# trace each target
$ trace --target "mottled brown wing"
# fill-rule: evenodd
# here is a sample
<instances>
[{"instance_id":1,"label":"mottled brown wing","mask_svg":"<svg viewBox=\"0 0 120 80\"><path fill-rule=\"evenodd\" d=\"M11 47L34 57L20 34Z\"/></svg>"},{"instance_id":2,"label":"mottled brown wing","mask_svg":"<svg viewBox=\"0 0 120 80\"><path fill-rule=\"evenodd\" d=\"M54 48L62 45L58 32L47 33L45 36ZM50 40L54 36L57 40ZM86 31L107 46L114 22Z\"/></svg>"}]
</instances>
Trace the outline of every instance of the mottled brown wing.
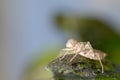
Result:
<instances>
[{"instance_id":1,"label":"mottled brown wing","mask_svg":"<svg viewBox=\"0 0 120 80\"><path fill-rule=\"evenodd\" d=\"M100 57L100 61L101 60L105 58L107 55L107 54L99 50L94 49L94 53L95 55L94 60L99 60L99 59ZM99 56L99 58L98 57L96 56Z\"/></svg>"}]
</instances>

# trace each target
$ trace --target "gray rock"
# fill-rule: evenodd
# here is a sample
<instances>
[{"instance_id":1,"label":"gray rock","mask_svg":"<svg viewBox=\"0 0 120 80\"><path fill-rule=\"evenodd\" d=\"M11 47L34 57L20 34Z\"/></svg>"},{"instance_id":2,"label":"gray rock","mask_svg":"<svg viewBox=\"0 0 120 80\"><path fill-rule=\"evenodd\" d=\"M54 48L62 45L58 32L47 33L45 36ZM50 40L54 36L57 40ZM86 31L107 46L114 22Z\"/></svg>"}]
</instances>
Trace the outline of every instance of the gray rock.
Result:
<instances>
[{"instance_id":1,"label":"gray rock","mask_svg":"<svg viewBox=\"0 0 120 80\"><path fill-rule=\"evenodd\" d=\"M73 60L71 63L70 60L74 55L75 54L67 54L61 61L60 58L57 58L50 62L49 63L47 66L48 69L52 71L54 75L53 78L56 80L106 80L104 79L111 80L120 80L120 67L114 64L109 61L104 59L103 61L102 59L102 61L104 68L104 73L101 73L101 66L99 62L99 61L92 60L79 55L74 59Z\"/></svg>"}]
</instances>

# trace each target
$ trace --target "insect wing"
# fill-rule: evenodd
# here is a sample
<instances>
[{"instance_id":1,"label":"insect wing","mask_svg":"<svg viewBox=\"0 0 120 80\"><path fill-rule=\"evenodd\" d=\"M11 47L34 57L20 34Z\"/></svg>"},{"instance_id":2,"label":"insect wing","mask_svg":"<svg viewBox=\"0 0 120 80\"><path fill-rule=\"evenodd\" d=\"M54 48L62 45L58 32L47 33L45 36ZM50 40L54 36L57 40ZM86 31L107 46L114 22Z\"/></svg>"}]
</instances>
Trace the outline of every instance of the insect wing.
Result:
<instances>
[{"instance_id":1,"label":"insect wing","mask_svg":"<svg viewBox=\"0 0 120 80\"><path fill-rule=\"evenodd\" d=\"M104 59L107 55L107 54L99 50L94 49L94 53L100 57L100 59Z\"/></svg>"}]
</instances>

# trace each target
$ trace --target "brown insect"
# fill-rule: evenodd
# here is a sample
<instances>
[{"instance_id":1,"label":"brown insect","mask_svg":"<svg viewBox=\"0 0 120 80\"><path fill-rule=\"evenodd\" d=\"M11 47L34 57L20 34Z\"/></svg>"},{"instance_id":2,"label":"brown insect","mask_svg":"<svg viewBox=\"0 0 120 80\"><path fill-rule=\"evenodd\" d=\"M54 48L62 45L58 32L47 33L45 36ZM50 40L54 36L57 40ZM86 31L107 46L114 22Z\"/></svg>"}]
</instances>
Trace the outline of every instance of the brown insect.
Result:
<instances>
[{"instance_id":1,"label":"brown insect","mask_svg":"<svg viewBox=\"0 0 120 80\"><path fill-rule=\"evenodd\" d=\"M102 73L104 73L104 68L102 62L100 61L106 57L106 53L103 52L92 48L91 44L89 43L91 42L79 42L74 39L69 39L66 44L66 48L62 49L63 52L64 50L64 55L63 53L61 58L60 56L60 60L64 58L66 54L68 54L69 51L72 51L72 54L76 54L70 59L70 63L78 54L87 58L95 60L99 60L100 64L102 68Z\"/></svg>"}]
</instances>

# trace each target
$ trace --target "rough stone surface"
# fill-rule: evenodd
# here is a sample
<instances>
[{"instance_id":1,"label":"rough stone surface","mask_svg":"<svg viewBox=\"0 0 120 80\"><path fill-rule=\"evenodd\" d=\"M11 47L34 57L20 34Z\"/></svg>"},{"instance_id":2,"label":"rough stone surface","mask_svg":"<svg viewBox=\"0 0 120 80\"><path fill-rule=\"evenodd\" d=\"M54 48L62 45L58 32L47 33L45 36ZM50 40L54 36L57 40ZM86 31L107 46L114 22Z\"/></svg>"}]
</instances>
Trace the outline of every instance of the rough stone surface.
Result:
<instances>
[{"instance_id":1,"label":"rough stone surface","mask_svg":"<svg viewBox=\"0 0 120 80\"><path fill-rule=\"evenodd\" d=\"M101 73L101 66L99 62L99 61L92 60L79 55L71 62L70 63L70 59L75 55L73 54L68 54L61 60L58 58L57 58L50 62L49 63L47 66L47 68L53 72L54 76L54 78L53 76L54 80L120 80L120 67L114 64L109 61L104 59L103 61L102 59L102 61L104 68L104 73Z\"/></svg>"}]
</instances>

